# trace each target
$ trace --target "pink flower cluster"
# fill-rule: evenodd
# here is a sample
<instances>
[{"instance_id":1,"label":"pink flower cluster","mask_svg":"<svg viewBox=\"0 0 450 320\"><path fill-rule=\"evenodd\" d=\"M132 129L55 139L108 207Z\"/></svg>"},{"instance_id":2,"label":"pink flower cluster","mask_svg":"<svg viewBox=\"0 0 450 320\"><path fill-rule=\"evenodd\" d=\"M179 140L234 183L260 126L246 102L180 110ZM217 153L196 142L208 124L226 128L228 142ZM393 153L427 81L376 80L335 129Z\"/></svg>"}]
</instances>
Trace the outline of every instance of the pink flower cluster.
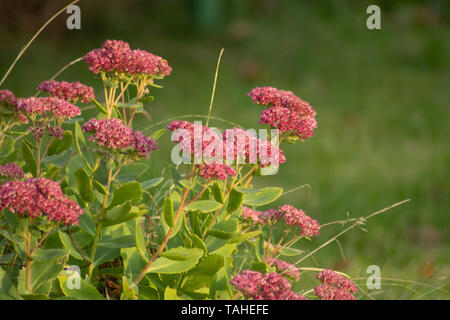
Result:
<instances>
[{"instance_id":1,"label":"pink flower cluster","mask_svg":"<svg viewBox=\"0 0 450 320\"><path fill-rule=\"evenodd\" d=\"M223 135L224 143L224 156L227 156L227 153L231 154L234 161L241 158L247 163L254 163L258 160L262 167L270 165L274 162L279 165L287 161L286 160L283 151L269 141L260 139L245 130L238 128L226 129ZM226 140L230 138L234 139L230 143L232 147L228 149L229 145Z\"/></svg>"},{"instance_id":2,"label":"pink flower cluster","mask_svg":"<svg viewBox=\"0 0 450 320\"><path fill-rule=\"evenodd\" d=\"M80 109L76 106L72 104L67 101L53 97L31 97L29 98L19 98L17 104L17 109L22 112L29 114L38 114L43 115L48 113L52 113L56 118L65 119L69 119L76 116L80 115L81 113Z\"/></svg>"},{"instance_id":3,"label":"pink flower cluster","mask_svg":"<svg viewBox=\"0 0 450 320\"><path fill-rule=\"evenodd\" d=\"M305 214L304 211L296 208L291 205L282 205L278 210L284 217L286 224L293 226L299 226L302 230L302 234L309 237L316 236L318 235L320 230L320 226L318 222L314 219Z\"/></svg>"},{"instance_id":4,"label":"pink flower cluster","mask_svg":"<svg viewBox=\"0 0 450 320\"><path fill-rule=\"evenodd\" d=\"M178 137L178 140L173 141L180 143L180 147L184 152L189 153L197 157L201 158L207 148L211 145L211 146L217 141L221 142L221 135L215 131L208 127L199 124L195 124L187 121L183 121L175 120L170 123L167 127L169 131L181 130L179 129L185 130L189 137L182 134ZM215 156L215 149L210 154L211 156Z\"/></svg>"},{"instance_id":5,"label":"pink flower cluster","mask_svg":"<svg viewBox=\"0 0 450 320\"><path fill-rule=\"evenodd\" d=\"M78 225L78 217L84 212L78 204L64 196L58 183L45 178L31 178L24 181L13 181L5 183L0 186L0 210L7 209L22 216L28 215L31 218L39 217L43 214L47 214L47 219L51 221L61 222L66 225L71 224Z\"/></svg>"},{"instance_id":6,"label":"pink flower cluster","mask_svg":"<svg viewBox=\"0 0 450 320\"><path fill-rule=\"evenodd\" d=\"M0 90L0 102L5 102L10 105L15 106L17 101L15 95L9 90L3 89L5 90Z\"/></svg>"},{"instance_id":7,"label":"pink flower cluster","mask_svg":"<svg viewBox=\"0 0 450 320\"><path fill-rule=\"evenodd\" d=\"M84 61L89 64L90 71L96 74L100 72L113 72L129 74L133 75L138 74L144 74L152 76L166 76L170 74L172 69L165 60L160 57L146 51L137 49L136 50L132 50L127 42L114 40L106 40L103 44L101 48L92 50L83 57Z\"/></svg>"},{"instance_id":8,"label":"pink flower cluster","mask_svg":"<svg viewBox=\"0 0 450 320\"><path fill-rule=\"evenodd\" d=\"M126 125L119 119L104 119L98 120L94 118L83 125L82 130L85 132L93 132L93 135L89 136L89 140L95 142L99 146L108 149L112 149L122 151L134 150L141 156L148 158L152 150L159 150L156 141L144 135L139 131L135 131Z\"/></svg>"},{"instance_id":9,"label":"pink flower cluster","mask_svg":"<svg viewBox=\"0 0 450 320\"><path fill-rule=\"evenodd\" d=\"M248 95L251 97L254 103L261 104L269 107L260 114L260 123L264 123L278 129L283 132L291 133L303 140L313 136L313 130L318 126L315 117L316 113L311 106L300 98L296 96L290 91L281 90L271 87L258 87L251 90Z\"/></svg>"},{"instance_id":10,"label":"pink flower cluster","mask_svg":"<svg viewBox=\"0 0 450 320\"><path fill-rule=\"evenodd\" d=\"M323 270L315 276L322 281L322 285L315 287L315 293L320 299L325 300L356 300L356 298L353 294L357 292L357 288L355 284L350 280L340 275L334 271L330 270Z\"/></svg>"},{"instance_id":11,"label":"pink flower cluster","mask_svg":"<svg viewBox=\"0 0 450 320\"><path fill-rule=\"evenodd\" d=\"M76 103L79 100L87 104L91 99L95 98L94 91L92 87L84 85L79 82L72 82L72 83L64 81L60 82L52 80L42 82L37 88L38 91L42 91L47 93L54 97L68 101L72 103Z\"/></svg>"},{"instance_id":12,"label":"pink flower cluster","mask_svg":"<svg viewBox=\"0 0 450 320\"><path fill-rule=\"evenodd\" d=\"M278 273L270 273L264 274L254 271L247 270L236 276L229 282L247 298L251 298L255 300L306 300L306 298L301 295L296 293L291 290L291 284Z\"/></svg>"},{"instance_id":13,"label":"pink flower cluster","mask_svg":"<svg viewBox=\"0 0 450 320\"><path fill-rule=\"evenodd\" d=\"M24 177L24 173L22 169L20 167L13 163L8 163L3 166L4 165L0 165L0 174L9 178L14 179L21 179Z\"/></svg>"},{"instance_id":14,"label":"pink flower cluster","mask_svg":"<svg viewBox=\"0 0 450 320\"><path fill-rule=\"evenodd\" d=\"M235 176L237 172L233 168L226 164L223 164L214 163L210 164L206 164L196 165L199 169L199 175L203 177L208 180L211 179L217 179L224 180L229 176Z\"/></svg>"},{"instance_id":15,"label":"pink flower cluster","mask_svg":"<svg viewBox=\"0 0 450 320\"><path fill-rule=\"evenodd\" d=\"M283 260L271 258L268 262L269 265L273 265L276 267L277 271L285 275L298 281L300 278L300 272L298 268L294 265Z\"/></svg>"},{"instance_id":16,"label":"pink flower cluster","mask_svg":"<svg viewBox=\"0 0 450 320\"><path fill-rule=\"evenodd\" d=\"M172 122L168 125L168 129L172 131L183 129L187 131L187 135L180 134L178 138L176 136L174 141L179 143L183 152L188 152L200 158L203 156L214 158L218 149L222 154L221 163L229 161L237 163L239 159L243 159L238 163L248 163L255 164L259 162L263 167L273 163L280 164L286 161L284 154L277 146L268 141L264 141L256 137L249 132L239 128L227 129L222 134L208 127L185 121L177 121ZM224 166L220 166L216 169L223 171Z\"/></svg>"},{"instance_id":17,"label":"pink flower cluster","mask_svg":"<svg viewBox=\"0 0 450 320\"><path fill-rule=\"evenodd\" d=\"M242 217L245 219L253 221L254 223L258 223L265 224L265 221L260 218L260 216L262 212L250 208L246 206L242 206Z\"/></svg>"},{"instance_id":18,"label":"pink flower cluster","mask_svg":"<svg viewBox=\"0 0 450 320\"><path fill-rule=\"evenodd\" d=\"M184 152L189 153L197 157L201 158L205 151L216 142L221 142L221 135L206 126L202 126L198 125L197 127L192 123L185 121L179 121L177 120L172 122L168 125L168 129L172 131L183 129L187 130L189 137L181 135L176 142L180 143L180 147ZM199 175L207 179L218 179L225 180L229 176L235 176L236 172L230 165L223 163L217 163L213 162L209 163L198 164L197 167L199 170ZM215 151L214 149L208 154L214 157L215 155ZM195 130L199 130L198 134Z\"/></svg>"},{"instance_id":19,"label":"pink flower cluster","mask_svg":"<svg viewBox=\"0 0 450 320\"><path fill-rule=\"evenodd\" d=\"M310 237L318 235L320 230L320 226L318 222L305 214L304 211L296 208L291 205L282 205L277 210L273 209L269 209L265 211L259 211L243 206L242 218L249 219L256 223L264 224L267 223L275 223L284 220L288 225L300 227L303 235Z\"/></svg>"}]
</instances>

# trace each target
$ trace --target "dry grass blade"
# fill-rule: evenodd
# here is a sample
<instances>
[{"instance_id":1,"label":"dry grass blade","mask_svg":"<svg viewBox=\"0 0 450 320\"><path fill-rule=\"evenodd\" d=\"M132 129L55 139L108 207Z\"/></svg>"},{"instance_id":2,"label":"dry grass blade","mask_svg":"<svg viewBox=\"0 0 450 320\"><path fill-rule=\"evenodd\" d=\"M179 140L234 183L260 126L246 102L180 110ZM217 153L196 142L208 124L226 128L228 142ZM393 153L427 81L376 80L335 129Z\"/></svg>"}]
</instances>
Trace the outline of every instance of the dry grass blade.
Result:
<instances>
[{"instance_id":1,"label":"dry grass blade","mask_svg":"<svg viewBox=\"0 0 450 320\"><path fill-rule=\"evenodd\" d=\"M80 1L81 0L75 0L70 3L63 8L55 14L41 26L41 27L28 42L22 49L17 56L5 74L0 82L0 88L4 82L18 61L28 48L31 44L39 35L46 27L49 23L53 21L56 17L62 13L70 6Z\"/></svg>"}]
</instances>

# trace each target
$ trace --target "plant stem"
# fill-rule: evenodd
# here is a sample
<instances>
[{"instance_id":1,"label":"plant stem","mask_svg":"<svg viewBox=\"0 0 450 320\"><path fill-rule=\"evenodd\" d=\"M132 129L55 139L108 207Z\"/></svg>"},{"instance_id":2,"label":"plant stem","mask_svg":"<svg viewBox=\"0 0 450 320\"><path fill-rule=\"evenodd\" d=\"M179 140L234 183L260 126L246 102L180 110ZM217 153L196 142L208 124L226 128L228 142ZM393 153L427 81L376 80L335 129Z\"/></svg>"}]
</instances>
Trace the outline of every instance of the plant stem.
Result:
<instances>
[{"instance_id":1,"label":"plant stem","mask_svg":"<svg viewBox=\"0 0 450 320\"><path fill-rule=\"evenodd\" d=\"M31 233L32 232L28 231L26 241L26 253L27 257L26 268L26 290L29 292L31 292L31 258L30 247L31 237Z\"/></svg>"},{"instance_id":2,"label":"plant stem","mask_svg":"<svg viewBox=\"0 0 450 320\"><path fill-rule=\"evenodd\" d=\"M96 232L93 243L92 248L90 259L91 264L89 266L88 274L91 279L94 267L94 260L99 240L102 227L102 221L104 217L110 188L112 180L112 170L114 169L109 169L108 176L107 191L109 192L105 195L104 196L102 206L100 214L99 221L96 228ZM120 170L120 167L116 173Z\"/></svg>"},{"instance_id":3,"label":"plant stem","mask_svg":"<svg viewBox=\"0 0 450 320\"><path fill-rule=\"evenodd\" d=\"M159 256L162 253L166 246L174 229L174 227L170 227L162 243L156 252L148 262L136 279L134 283L137 286L145 275L153 263ZM184 191L182 198L175 217L174 222L175 226L177 222L180 217L181 213L182 213L185 201L189 192L190 191L187 187Z\"/></svg>"},{"instance_id":4,"label":"plant stem","mask_svg":"<svg viewBox=\"0 0 450 320\"><path fill-rule=\"evenodd\" d=\"M48 230L37 244L33 250L31 251L30 256L32 256L35 252L42 244L48 236L50 233L54 228L54 226L51 226L49 230Z\"/></svg>"},{"instance_id":5,"label":"plant stem","mask_svg":"<svg viewBox=\"0 0 450 320\"><path fill-rule=\"evenodd\" d=\"M41 161L41 152L42 138L38 140L37 147L37 164L36 173L36 177L39 177L40 173Z\"/></svg>"}]
</instances>

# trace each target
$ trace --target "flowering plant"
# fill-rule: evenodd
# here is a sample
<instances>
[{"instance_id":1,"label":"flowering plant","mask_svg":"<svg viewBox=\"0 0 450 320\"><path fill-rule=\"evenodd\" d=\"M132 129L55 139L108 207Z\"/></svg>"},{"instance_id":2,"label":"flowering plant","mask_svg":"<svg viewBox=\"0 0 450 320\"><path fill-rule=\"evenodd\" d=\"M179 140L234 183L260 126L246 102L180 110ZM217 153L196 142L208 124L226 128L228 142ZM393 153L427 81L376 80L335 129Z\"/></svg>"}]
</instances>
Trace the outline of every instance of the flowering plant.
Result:
<instances>
[{"instance_id":1,"label":"flowering plant","mask_svg":"<svg viewBox=\"0 0 450 320\"><path fill-rule=\"evenodd\" d=\"M134 128L133 118L145 111L144 106L153 100L153 88L162 88L157 82L170 75L172 69L165 59L143 50L133 49L124 41L106 40L102 46L87 53L83 59L103 84L104 101L99 101L92 87L76 82L43 81L36 89L43 97L17 98L9 90L0 90L0 282L0 298L31 299L50 299L66 297L73 299L266 299L289 300L318 299L356 299L357 287L345 273L299 265L309 255L298 249L299 242L311 240L319 234L321 226L317 220L290 204L274 207L272 203L284 195L281 187L255 188L251 182L275 171L288 160L280 146L311 138L317 125L315 109L291 92L269 87L255 88L248 93L253 102L264 106L259 123L265 125L270 138L257 136L250 130L235 127L222 130L208 126L209 115L206 125L177 120L148 136ZM166 130L170 132L176 148L172 152L174 163L160 174L151 169L149 162ZM300 281L302 272L315 271L320 282L315 287L294 290L293 283ZM98 111L95 117L86 120L79 104L91 103ZM359 218L352 227L365 222ZM297 263L288 262L301 255Z\"/></svg>"}]
</instances>

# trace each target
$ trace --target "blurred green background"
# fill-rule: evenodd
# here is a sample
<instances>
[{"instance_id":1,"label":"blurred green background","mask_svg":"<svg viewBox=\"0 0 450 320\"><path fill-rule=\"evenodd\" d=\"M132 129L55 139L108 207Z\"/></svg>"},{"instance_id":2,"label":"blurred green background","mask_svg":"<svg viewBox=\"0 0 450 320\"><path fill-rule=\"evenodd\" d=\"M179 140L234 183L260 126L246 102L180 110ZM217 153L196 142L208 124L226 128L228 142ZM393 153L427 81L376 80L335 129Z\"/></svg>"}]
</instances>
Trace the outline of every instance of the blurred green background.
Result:
<instances>
[{"instance_id":1,"label":"blurred green background","mask_svg":"<svg viewBox=\"0 0 450 320\"><path fill-rule=\"evenodd\" d=\"M450 3L446 1L335 1L217 0L175 0L83 1L79 3L81 10L81 30L67 30L66 25L67 14L63 14L51 23L25 54L3 86L19 96L30 96L41 81L48 79L67 63L100 46L105 39L127 40L132 47L144 49L166 58L173 69L172 74L161 82L163 89L154 89L155 101L147 107L152 119L139 118L139 127L143 129L160 121L182 115L207 113L218 54L221 48L225 47L212 115L257 129L261 107L253 104L246 95L253 87L269 85L292 91L312 105L317 112L318 127L312 139L283 147L288 160L276 176L256 178L256 185L274 184L288 190L307 183L311 186L285 195L278 203L292 203L322 223L365 215L407 198L413 201L370 220L366 226L367 232L354 229L320 251L303 265L334 268L357 277L367 277L366 268L370 265L380 265L383 278L404 279L426 284L413 286L419 294L402 287L403 282L382 281L382 290L370 293L376 298L450 298L449 294L426 285L449 290L450 266L450 171L449 127L450 111ZM15 0L14 5L4 0L0 5L0 74L4 73L22 47L45 21L64 5L65 1ZM89 71L85 63L78 63L63 73L58 80L78 81L95 86L98 98L102 98L100 83ZM161 139L160 150L152 159L156 177L170 158L171 145L168 134ZM366 9L371 3L381 6L381 30L368 30ZM302 247L312 250L344 228L339 225L325 227L318 238ZM148 129L147 134L164 126L168 122ZM214 125L226 128L227 124L213 120Z\"/></svg>"}]
</instances>

